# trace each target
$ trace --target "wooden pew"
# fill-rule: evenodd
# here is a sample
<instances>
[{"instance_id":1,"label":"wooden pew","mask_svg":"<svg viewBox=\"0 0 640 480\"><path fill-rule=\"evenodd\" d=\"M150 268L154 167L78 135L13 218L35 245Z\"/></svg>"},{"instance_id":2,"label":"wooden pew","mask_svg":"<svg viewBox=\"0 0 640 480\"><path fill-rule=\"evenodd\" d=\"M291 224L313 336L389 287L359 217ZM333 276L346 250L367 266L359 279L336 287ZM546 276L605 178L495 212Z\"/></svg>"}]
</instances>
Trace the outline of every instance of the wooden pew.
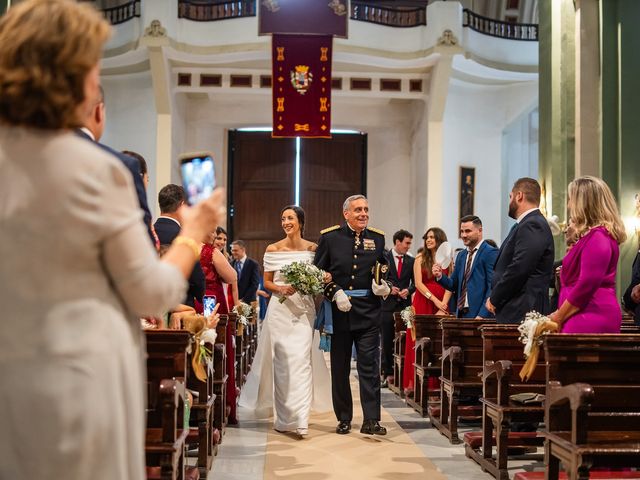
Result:
<instances>
[{"instance_id":1,"label":"wooden pew","mask_svg":"<svg viewBox=\"0 0 640 480\"><path fill-rule=\"evenodd\" d=\"M147 370L148 402L145 452L148 478L160 478L164 480L177 480L185 478L185 442L190 430L184 427L184 418L185 380L187 373L187 355L186 350L191 340L190 334L184 331L168 330L145 330L147 347Z\"/></svg>"},{"instance_id":2,"label":"wooden pew","mask_svg":"<svg viewBox=\"0 0 640 480\"><path fill-rule=\"evenodd\" d=\"M187 387L199 394L194 399L190 415L190 433L187 439L187 444L198 444L198 460L197 465L201 476L206 479L208 474L212 467L214 457L217 452L217 447L221 434L214 424L214 407L216 396L214 392L214 382L215 378L214 365L215 358L211 360L206 367L207 373L207 378L205 382L200 381L193 373L191 365L192 357L196 352L196 346L194 345L188 359ZM212 355L216 354L216 346L208 343L204 346L212 351Z\"/></svg>"},{"instance_id":3,"label":"wooden pew","mask_svg":"<svg viewBox=\"0 0 640 480\"><path fill-rule=\"evenodd\" d=\"M226 431L228 411L227 410L227 386L228 382L227 365L227 335L228 315L220 315L220 319L216 329L217 335L216 344L214 347L214 376L213 389L215 396L213 425L219 432L219 443L221 442Z\"/></svg>"},{"instance_id":4,"label":"wooden pew","mask_svg":"<svg viewBox=\"0 0 640 480\"><path fill-rule=\"evenodd\" d=\"M479 416L481 412L481 405L467 405L459 407L459 396L479 396L482 392L482 381L478 374L482 372L483 352L479 327L485 324L496 324L494 319L450 319L446 318L441 320L442 336L441 385L439 406L428 406L428 412L431 423L454 444L460 443L457 428L458 416Z\"/></svg>"},{"instance_id":5,"label":"wooden pew","mask_svg":"<svg viewBox=\"0 0 640 480\"><path fill-rule=\"evenodd\" d=\"M402 398L404 398L403 379L404 368L405 346L406 327L400 315L400 312L394 312L395 331L395 335L393 343L393 383L388 386L391 391Z\"/></svg>"},{"instance_id":6,"label":"wooden pew","mask_svg":"<svg viewBox=\"0 0 640 480\"><path fill-rule=\"evenodd\" d=\"M440 321L443 317L434 315L415 315L416 342L415 345L416 353L414 367L414 397L405 399L407 403L423 416L427 416L428 405L430 397L439 397L440 393L439 387L436 391L429 391L429 378L439 378L441 374L441 365L440 358L442 354L442 331Z\"/></svg>"},{"instance_id":7,"label":"wooden pew","mask_svg":"<svg viewBox=\"0 0 640 480\"><path fill-rule=\"evenodd\" d=\"M483 344L483 366L482 381L483 385L482 408L482 432L470 432L464 435L466 456L472 459L499 480L509 480L507 467L508 459L508 448L521 447L542 446L544 437L534 432L510 433L511 422L519 422L536 424L544 420L544 409L541 403L525 405L510 400L511 394L530 393L545 394L545 385L544 352L539 353L538 367L529 381L525 383L520 380L519 373L525 361L523 350L524 346L520 341L517 325L484 325L480 328ZM493 459L493 445L496 445L496 457Z\"/></svg>"},{"instance_id":8,"label":"wooden pew","mask_svg":"<svg viewBox=\"0 0 640 480\"><path fill-rule=\"evenodd\" d=\"M589 478L591 467L640 467L640 334L578 335L553 334L545 336L543 344L547 362L546 379L545 422L546 426L545 459L548 466L545 479L557 480L561 461L570 480L585 480ZM620 478L617 472L610 472L610 478Z\"/></svg>"},{"instance_id":9,"label":"wooden pew","mask_svg":"<svg viewBox=\"0 0 640 480\"><path fill-rule=\"evenodd\" d=\"M241 390L244 383L245 375L246 354L245 343L245 335L246 327L241 327L236 315L236 333L235 331L236 339L235 349L236 361L236 373L235 378L238 391Z\"/></svg>"}]
</instances>

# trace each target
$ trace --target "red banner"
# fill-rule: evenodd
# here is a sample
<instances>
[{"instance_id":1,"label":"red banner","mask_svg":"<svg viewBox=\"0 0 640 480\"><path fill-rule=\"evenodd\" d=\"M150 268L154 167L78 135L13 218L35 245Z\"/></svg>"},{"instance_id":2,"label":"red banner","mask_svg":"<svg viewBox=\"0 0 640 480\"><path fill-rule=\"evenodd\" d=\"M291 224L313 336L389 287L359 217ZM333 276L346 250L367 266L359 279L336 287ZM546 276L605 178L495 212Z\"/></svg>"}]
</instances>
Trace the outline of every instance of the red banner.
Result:
<instances>
[{"instance_id":1,"label":"red banner","mask_svg":"<svg viewBox=\"0 0 640 480\"><path fill-rule=\"evenodd\" d=\"M272 39L272 67L273 137L312 137L331 138L331 88L332 36L291 35L273 35Z\"/></svg>"}]
</instances>

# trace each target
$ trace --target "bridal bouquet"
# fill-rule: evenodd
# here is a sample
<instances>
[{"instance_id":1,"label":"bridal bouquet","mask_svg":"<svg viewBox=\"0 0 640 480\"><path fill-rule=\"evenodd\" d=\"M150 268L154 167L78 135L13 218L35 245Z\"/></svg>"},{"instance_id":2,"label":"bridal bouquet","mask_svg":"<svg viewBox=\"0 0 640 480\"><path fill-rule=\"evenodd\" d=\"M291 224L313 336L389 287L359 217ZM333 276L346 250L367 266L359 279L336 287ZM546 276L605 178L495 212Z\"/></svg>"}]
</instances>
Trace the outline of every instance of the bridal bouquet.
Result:
<instances>
[{"instance_id":1,"label":"bridal bouquet","mask_svg":"<svg viewBox=\"0 0 640 480\"><path fill-rule=\"evenodd\" d=\"M558 325L547 317L535 311L527 313L524 320L518 327L520 334L519 340L525 345L524 350L524 355L527 359L519 374L521 380L526 381L529 379L535 370L543 335L550 332L554 332L558 330Z\"/></svg>"},{"instance_id":2,"label":"bridal bouquet","mask_svg":"<svg viewBox=\"0 0 640 480\"><path fill-rule=\"evenodd\" d=\"M324 292L324 285L323 278L325 272L321 269L309 262L300 261L302 262L294 262L282 268L281 273L285 278L287 283L291 285L296 291L302 295L316 295ZM283 304L287 297L283 296L278 300Z\"/></svg>"},{"instance_id":3,"label":"bridal bouquet","mask_svg":"<svg viewBox=\"0 0 640 480\"><path fill-rule=\"evenodd\" d=\"M406 327L410 329L413 342L416 338L415 319L415 310L413 306L409 306L400 311L400 315L406 326Z\"/></svg>"}]
</instances>

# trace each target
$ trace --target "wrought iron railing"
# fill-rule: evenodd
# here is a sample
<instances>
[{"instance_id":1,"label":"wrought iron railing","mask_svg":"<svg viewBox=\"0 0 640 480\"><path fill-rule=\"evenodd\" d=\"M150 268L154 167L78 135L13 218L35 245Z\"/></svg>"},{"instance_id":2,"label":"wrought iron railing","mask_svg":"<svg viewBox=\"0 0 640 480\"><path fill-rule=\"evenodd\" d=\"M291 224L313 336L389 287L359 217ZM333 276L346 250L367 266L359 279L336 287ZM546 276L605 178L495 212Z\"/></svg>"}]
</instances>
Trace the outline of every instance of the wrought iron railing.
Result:
<instances>
[{"instance_id":1,"label":"wrought iron railing","mask_svg":"<svg viewBox=\"0 0 640 480\"><path fill-rule=\"evenodd\" d=\"M527 41L538 41L538 24L533 24L511 23L493 19L476 14L468 9L463 9L463 26L468 27L477 32L495 37L507 39Z\"/></svg>"},{"instance_id":2,"label":"wrought iron railing","mask_svg":"<svg viewBox=\"0 0 640 480\"><path fill-rule=\"evenodd\" d=\"M126 3L113 7L106 8L102 6L100 1L92 0L80 0L82 1L86 1L94 4L103 14L106 20L107 20L113 25L117 25L141 16L140 10L141 8L141 0L132 0Z\"/></svg>"},{"instance_id":3,"label":"wrought iron railing","mask_svg":"<svg viewBox=\"0 0 640 480\"><path fill-rule=\"evenodd\" d=\"M350 17L352 20L368 22L386 26L405 28L426 25L426 7L417 6L382 6L372 1L360 0L351 0L351 13Z\"/></svg>"},{"instance_id":4,"label":"wrought iron railing","mask_svg":"<svg viewBox=\"0 0 640 480\"><path fill-rule=\"evenodd\" d=\"M178 5L178 17L196 21L214 21L235 18L256 16L256 0L179 0Z\"/></svg>"}]
</instances>

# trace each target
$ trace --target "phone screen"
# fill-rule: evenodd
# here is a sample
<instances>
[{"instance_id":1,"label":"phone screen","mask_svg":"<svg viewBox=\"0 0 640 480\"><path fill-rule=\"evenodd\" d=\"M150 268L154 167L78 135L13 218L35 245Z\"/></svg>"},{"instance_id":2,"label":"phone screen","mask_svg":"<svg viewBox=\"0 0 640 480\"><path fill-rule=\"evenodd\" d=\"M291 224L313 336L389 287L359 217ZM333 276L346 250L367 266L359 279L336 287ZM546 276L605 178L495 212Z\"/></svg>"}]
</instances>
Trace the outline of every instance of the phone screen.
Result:
<instances>
[{"instance_id":1,"label":"phone screen","mask_svg":"<svg viewBox=\"0 0 640 480\"><path fill-rule=\"evenodd\" d=\"M206 295L204 296L203 297L203 313L205 317L209 317L212 314L214 309L217 302L217 300L215 296L211 295Z\"/></svg>"},{"instance_id":2,"label":"phone screen","mask_svg":"<svg viewBox=\"0 0 640 480\"><path fill-rule=\"evenodd\" d=\"M194 205L210 196L215 188L216 184L214 163L213 158L209 155L204 155L200 156L195 156L181 159L181 172L183 185L189 205Z\"/></svg>"}]
</instances>

